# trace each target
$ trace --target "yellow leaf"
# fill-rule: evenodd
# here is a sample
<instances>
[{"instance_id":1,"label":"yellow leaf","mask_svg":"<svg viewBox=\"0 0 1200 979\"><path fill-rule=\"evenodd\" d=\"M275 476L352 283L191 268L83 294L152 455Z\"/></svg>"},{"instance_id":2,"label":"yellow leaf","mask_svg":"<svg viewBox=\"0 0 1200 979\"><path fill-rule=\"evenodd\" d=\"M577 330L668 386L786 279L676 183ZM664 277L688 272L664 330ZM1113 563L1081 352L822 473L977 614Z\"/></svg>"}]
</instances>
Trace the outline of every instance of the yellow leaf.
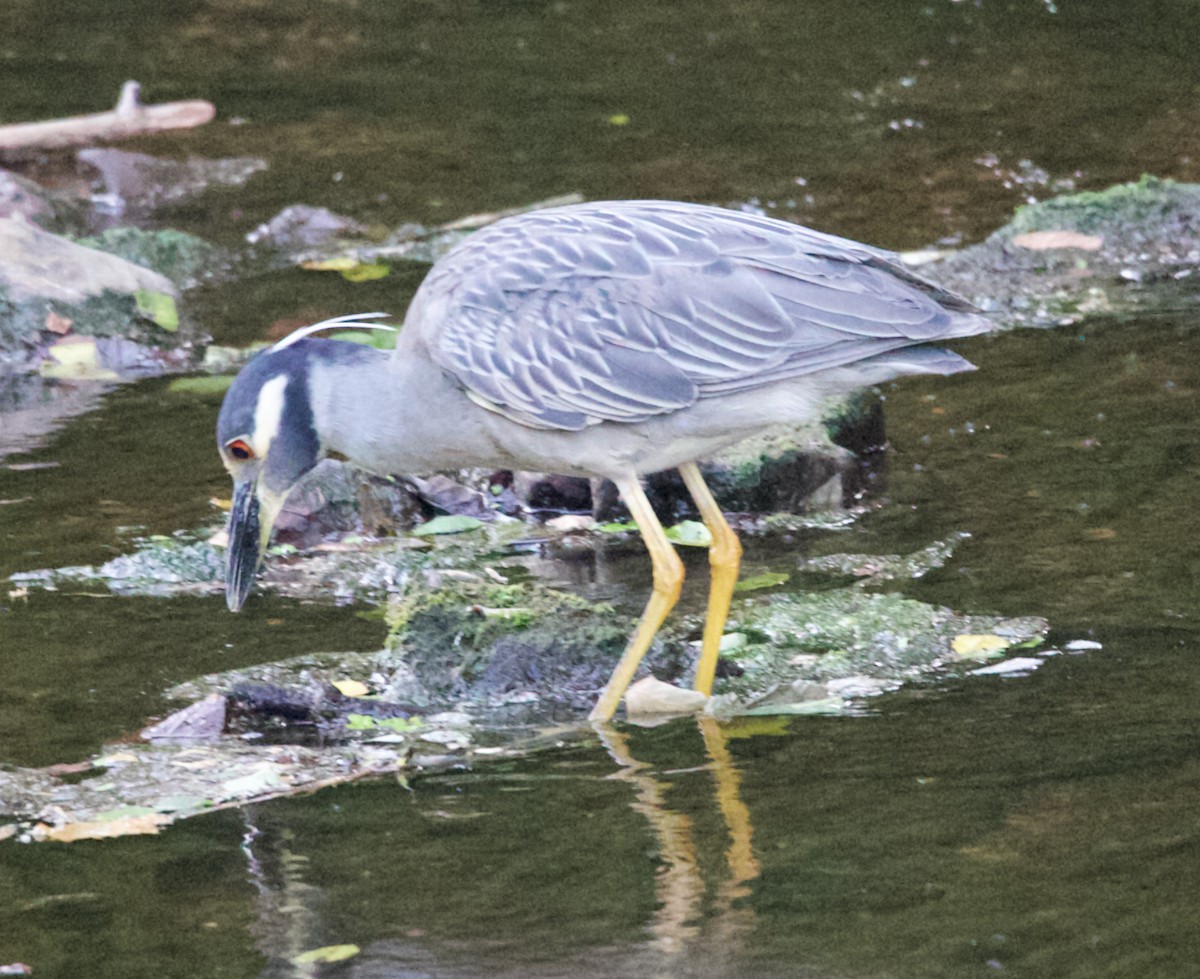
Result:
<instances>
[{"instance_id":1,"label":"yellow leaf","mask_svg":"<svg viewBox=\"0 0 1200 979\"><path fill-rule=\"evenodd\" d=\"M323 271L336 271L343 272L354 268L360 264L356 258L349 256L344 256L325 259L319 259L302 262L301 267L306 270Z\"/></svg>"},{"instance_id":2,"label":"yellow leaf","mask_svg":"<svg viewBox=\"0 0 1200 979\"><path fill-rule=\"evenodd\" d=\"M363 263L342 271L342 276L349 282L360 282L369 281L386 277L390 272L390 266L382 263Z\"/></svg>"},{"instance_id":3,"label":"yellow leaf","mask_svg":"<svg viewBox=\"0 0 1200 979\"><path fill-rule=\"evenodd\" d=\"M367 685L358 680L348 679L334 681L332 685L343 695L349 697L363 697L369 694L369 689Z\"/></svg>"},{"instance_id":4,"label":"yellow leaf","mask_svg":"<svg viewBox=\"0 0 1200 979\"><path fill-rule=\"evenodd\" d=\"M631 118L626 114L620 112L609 117L608 121L611 125L618 126L624 126L629 124Z\"/></svg>"},{"instance_id":5,"label":"yellow leaf","mask_svg":"<svg viewBox=\"0 0 1200 979\"><path fill-rule=\"evenodd\" d=\"M953 639L952 644L953 653L960 659L984 659L992 657L1010 646L1011 641L994 634L960 634Z\"/></svg>"},{"instance_id":6,"label":"yellow leaf","mask_svg":"<svg viewBox=\"0 0 1200 979\"><path fill-rule=\"evenodd\" d=\"M104 381L114 381L119 379L117 373L100 366L95 337L90 336L72 335L54 343L49 350L50 359L42 363L41 376L60 379L71 378Z\"/></svg>"},{"instance_id":7,"label":"yellow leaf","mask_svg":"<svg viewBox=\"0 0 1200 979\"><path fill-rule=\"evenodd\" d=\"M329 963L344 961L358 954L360 950L359 946L352 944L343 944L322 947L305 952L293 957L292 961L294 964Z\"/></svg>"}]
</instances>

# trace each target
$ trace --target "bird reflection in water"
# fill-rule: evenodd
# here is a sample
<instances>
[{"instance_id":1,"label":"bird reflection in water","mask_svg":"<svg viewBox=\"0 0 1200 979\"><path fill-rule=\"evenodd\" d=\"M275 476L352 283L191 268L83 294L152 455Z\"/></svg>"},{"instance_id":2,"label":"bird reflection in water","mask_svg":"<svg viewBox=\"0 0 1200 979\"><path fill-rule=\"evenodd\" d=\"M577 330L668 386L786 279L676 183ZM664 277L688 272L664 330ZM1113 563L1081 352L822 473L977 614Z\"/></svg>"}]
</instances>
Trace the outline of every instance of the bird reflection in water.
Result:
<instances>
[{"instance_id":1,"label":"bird reflection in water","mask_svg":"<svg viewBox=\"0 0 1200 979\"><path fill-rule=\"evenodd\" d=\"M702 945L707 954L734 954L754 924L754 911L743 899L751 894L751 883L760 875L760 865L754 851L750 812L741 796L742 775L729 749L727 732L715 718L701 717L696 719L708 759L704 767L713 777L716 804L726 829L725 872L706 905L708 891L699 864L692 817L670 804L671 779L634 757L628 734L608 724L595 724L596 732L619 769L609 777L630 784L635 795L629 806L647 820L656 840L662 867L655 884L658 907L649 928L658 951L671 956L695 951Z\"/></svg>"}]
</instances>

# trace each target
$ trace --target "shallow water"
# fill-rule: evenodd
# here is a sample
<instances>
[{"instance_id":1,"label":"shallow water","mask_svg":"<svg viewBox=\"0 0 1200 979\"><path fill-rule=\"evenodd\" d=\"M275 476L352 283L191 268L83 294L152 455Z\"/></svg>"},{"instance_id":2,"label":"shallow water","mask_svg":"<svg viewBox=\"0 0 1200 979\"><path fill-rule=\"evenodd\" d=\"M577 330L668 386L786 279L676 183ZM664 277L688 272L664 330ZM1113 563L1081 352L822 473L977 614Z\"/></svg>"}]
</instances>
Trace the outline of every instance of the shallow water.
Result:
<instances>
[{"instance_id":1,"label":"shallow water","mask_svg":"<svg viewBox=\"0 0 1200 979\"><path fill-rule=\"evenodd\" d=\"M886 393L892 453L884 504L851 529L812 541L815 551L908 551L960 530L971 534L949 565L903 590L965 611L1046 615L1058 641L1096 639L1104 649L1054 657L1028 678L977 677L919 686L878 699L867 717L795 719L724 732L689 721L609 736L564 731L561 748L470 772L374 782L184 822L160 836L61 846L0 844L0 962L26 961L42 976L292 976L291 955L320 945L353 942L364 950L341 971L368 976L588 975L1197 976L1200 869L1197 625L1200 319L1187 303L1179 313L972 340L958 348L981 367L974 375L907 382ZM1200 180L1199 15L1194 3L894 3L427 3L61 2L53 8L12 0L0 12L0 117L15 120L103 109L127 76L142 80L149 101L208 96L226 121L141 145L148 152L266 156L271 171L164 216L166 222L229 242L289 202L323 204L373 222L437 221L577 190L590 197L676 197L724 203L757 199L782 216L896 248L985 234L1055 179L1097 188L1144 172ZM248 613L230 617L219 597L162 601L37 592L0 605L5 707L0 714L0 763L38 765L85 758L163 709L162 689L192 675L312 650L373 647L383 629L354 610L260 598ZM216 400L172 395L160 380L123 388L21 461L59 464L0 476L0 515L0 572L98 562L132 547L133 537L211 523L227 484L211 446ZM256 339L274 319L405 305L420 268L366 286L299 272L212 289L195 299L205 326L225 343ZM747 564L790 570L796 557L777 541L748 540Z\"/></svg>"}]
</instances>

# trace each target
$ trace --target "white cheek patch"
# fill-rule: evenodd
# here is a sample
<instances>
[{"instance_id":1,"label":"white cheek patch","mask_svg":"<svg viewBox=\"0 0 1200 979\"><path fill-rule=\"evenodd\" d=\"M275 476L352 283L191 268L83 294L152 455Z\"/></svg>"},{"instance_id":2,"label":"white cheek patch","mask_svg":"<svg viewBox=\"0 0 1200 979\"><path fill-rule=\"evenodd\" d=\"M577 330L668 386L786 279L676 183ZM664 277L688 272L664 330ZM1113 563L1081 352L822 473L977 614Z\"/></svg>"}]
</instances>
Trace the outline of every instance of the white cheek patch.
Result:
<instances>
[{"instance_id":1,"label":"white cheek patch","mask_svg":"<svg viewBox=\"0 0 1200 979\"><path fill-rule=\"evenodd\" d=\"M288 381L287 375L279 374L263 384L259 392L254 418L253 443L252 447L259 458L265 458L272 443L279 431L285 403L285 391Z\"/></svg>"}]
</instances>

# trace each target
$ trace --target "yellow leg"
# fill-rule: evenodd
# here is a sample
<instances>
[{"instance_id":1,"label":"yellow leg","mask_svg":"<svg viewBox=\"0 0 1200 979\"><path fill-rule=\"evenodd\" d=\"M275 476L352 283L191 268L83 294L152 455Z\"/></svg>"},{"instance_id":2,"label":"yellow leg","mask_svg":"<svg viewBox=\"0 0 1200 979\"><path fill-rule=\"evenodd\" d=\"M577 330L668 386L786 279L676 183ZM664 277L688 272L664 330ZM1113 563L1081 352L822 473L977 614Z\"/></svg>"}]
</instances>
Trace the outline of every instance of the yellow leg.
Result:
<instances>
[{"instance_id":1,"label":"yellow leg","mask_svg":"<svg viewBox=\"0 0 1200 979\"><path fill-rule=\"evenodd\" d=\"M695 463L686 463L678 469L712 538L709 555L711 571L711 580L701 654L696 666L694 688L706 695L711 695L720 644L738 574L742 549L736 533L729 526L706 485Z\"/></svg>"},{"instance_id":2,"label":"yellow leg","mask_svg":"<svg viewBox=\"0 0 1200 979\"><path fill-rule=\"evenodd\" d=\"M650 555L653 568L653 590L634 634L590 715L592 721L603 721L611 718L659 628L678 600L684 577L683 565L653 511L636 476L624 480L614 481L640 531Z\"/></svg>"}]
</instances>

